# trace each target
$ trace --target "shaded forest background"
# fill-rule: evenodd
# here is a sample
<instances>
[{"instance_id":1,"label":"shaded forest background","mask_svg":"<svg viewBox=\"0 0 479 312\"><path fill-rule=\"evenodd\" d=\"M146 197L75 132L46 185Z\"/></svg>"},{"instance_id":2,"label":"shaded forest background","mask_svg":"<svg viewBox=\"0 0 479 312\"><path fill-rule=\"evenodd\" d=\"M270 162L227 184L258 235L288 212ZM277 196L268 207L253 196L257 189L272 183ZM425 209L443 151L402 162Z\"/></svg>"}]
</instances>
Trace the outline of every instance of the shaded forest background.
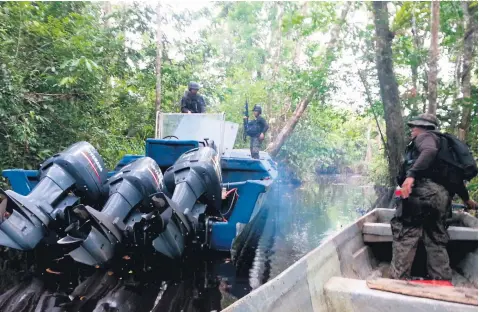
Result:
<instances>
[{"instance_id":1,"label":"shaded forest background","mask_svg":"<svg viewBox=\"0 0 479 312\"><path fill-rule=\"evenodd\" d=\"M0 7L0 169L15 168L35 169L46 158L77 141L86 140L96 146L111 168L126 153L144 153L144 139L154 136L155 108L165 112L180 112L178 103L190 80L201 82L209 113L224 111L228 120L241 124L243 105L247 97L251 104L260 104L271 127L264 145L277 160L286 164L305 181L320 173L355 173L368 175L376 185L390 185L408 134L405 123L412 115L433 110L441 122L441 129L463 137L477 155L477 2L383 2L379 3L301 2L217 2L191 9L176 7L166 3L156 7L144 3L36 2L1 2ZM467 186L477 195L477 178ZM237 147L248 146L240 138L238 133Z\"/></svg>"}]
</instances>

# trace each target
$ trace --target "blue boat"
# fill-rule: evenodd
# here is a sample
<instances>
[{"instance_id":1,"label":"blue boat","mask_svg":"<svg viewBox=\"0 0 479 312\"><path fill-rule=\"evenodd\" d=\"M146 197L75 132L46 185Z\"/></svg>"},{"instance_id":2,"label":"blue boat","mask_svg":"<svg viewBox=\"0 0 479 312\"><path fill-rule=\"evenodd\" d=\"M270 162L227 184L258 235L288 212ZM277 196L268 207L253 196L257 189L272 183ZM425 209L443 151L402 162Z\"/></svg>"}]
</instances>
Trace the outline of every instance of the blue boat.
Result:
<instances>
[{"instance_id":1,"label":"blue boat","mask_svg":"<svg viewBox=\"0 0 479 312\"><path fill-rule=\"evenodd\" d=\"M172 221L162 224L163 228L176 227L168 233L154 233L161 236L174 235L176 242L166 244L158 242L159 238L151 242L157 251L171 258L180 257L186 243L176 237L187 236L193 232L193 242L199 242L203 248L220 251L230 251L234 241L259 212L265 209L265 198L278 175L276 164L266 152L260 152L260 159L252 159L248 149L234 149L238 128L237 124L226 122L224 114L164 114L159 113L157 117L155 138L146 139L145 155L124 155L112 170L106 173L104 186L110 189L109 199L116 198L113 192L115 180L126 180L138 166L139 173L147 172L139 164L141 159L152 159L161 172L153 176L158 186L166 189L167 183L173 184L171 191L162 191L162 196L173 210L169 215ZM125 196L117 196L119 199L109 200L103 208L79 207L96 225L83 237L79 234L69 234L58 240L59 244L73 245L75 249L69 254L77 261L92 265L101 265L103 254L110 252L103 242L119 243L124 241L122 232L135 227L141 221L150 220L152 213L130 212L145 203L140 200L134 203L129 199L124 201ZM172 181L167 181L168 173L177 185L185 158L191 163L201 161L207 155L212 168L220 167L218 175L222 193L220 213L209 213L208 206L214 206L218 201L218 196L207 194L193 196L195 191L187 187L181 193ZM46 210L38 203L40 209L27 207L28 198L45 175L41 170L8 169L2 171L2 175L8 180L13 191L2 192L19 207L12 209L21 212L35 212L43 209L49 213L64 216L64 212L56 213L60 208L58 202L63 202L61 207L79 203L73 199L52 199L50 204L52 209ZM24 245L35 246L28 243L18 243L17 234L8 234L11 229L3 229L0 222L0 244L19 249L28 250ZM94 170L99 180L103 164L98 154L80 152L86 154L88 162ZM100 255L89 245L100 232L103 236L98 243L104 249ZM131 194L140 194L144 187L131 187ZM120 199L127 208L125 214L117 208ZM68 160L78 151L71 149L70 155L58 156ZM120 222L110 214L118 213L125 219ZM195 153L202 150L215 150L207 153L203 152L195 160ZM145 176L138 176L137 183L146 183ZM32 227L45 227L47 221L42 221ZM202 210L197 208L197 203L204 204ZM78 254L88 249L87 256ZM156 219L161 221L163 214L158 214ZM64 168L70 175L76 176L71 172ZM191 203L192 207L182 207ZM127 195L132 198L139 195ZM164 178L165 182L157 181ZM68 228L72 228L73 221Z\"/></svg>"}]
</instances>

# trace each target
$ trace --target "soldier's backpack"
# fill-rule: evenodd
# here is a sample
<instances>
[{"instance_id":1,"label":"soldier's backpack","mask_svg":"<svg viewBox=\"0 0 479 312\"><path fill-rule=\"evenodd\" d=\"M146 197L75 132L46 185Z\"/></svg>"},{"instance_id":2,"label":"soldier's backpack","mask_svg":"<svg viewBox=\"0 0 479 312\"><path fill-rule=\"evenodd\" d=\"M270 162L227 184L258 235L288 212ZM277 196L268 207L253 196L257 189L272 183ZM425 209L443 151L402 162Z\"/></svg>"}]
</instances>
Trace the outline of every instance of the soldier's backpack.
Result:
<instances>
[{"instance_id":1,"label":"soldier's backpack","mask_svg":"<svg viewBox=\"0 0 479 312\"><path fill-rule=\"evenodd\" d=\"M478 168L477 163L469 147L455 136L448 133L442 133L438 131L430 131L437 135L440 141L438 154L437 154L436 159L438 162L438 172L435 173L439 175L439 179L445 179L441 182L456 184L459 183L463 183L464 180L469 181L478 175Z\"/></svg>"}]
</instances>

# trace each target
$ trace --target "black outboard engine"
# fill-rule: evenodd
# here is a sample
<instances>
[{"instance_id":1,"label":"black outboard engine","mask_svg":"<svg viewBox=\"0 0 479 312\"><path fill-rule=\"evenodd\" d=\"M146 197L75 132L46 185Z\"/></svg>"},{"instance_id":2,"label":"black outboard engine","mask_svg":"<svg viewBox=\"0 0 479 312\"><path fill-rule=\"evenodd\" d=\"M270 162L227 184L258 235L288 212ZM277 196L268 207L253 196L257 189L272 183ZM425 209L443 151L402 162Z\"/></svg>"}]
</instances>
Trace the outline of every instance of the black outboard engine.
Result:
<instances>
[{"instance_id":1,"label":"black outboard engine","mask_svg":"<svg viewBox=\"0 0 479 312\"><path fill-rule=\"evenodd\" d=\"M124 233L129 230L128 223L138 223L142 217L151 219L152 215L144 212L151 212L154 208L151 202L151 196L161 191L163 187L163 176L156 162L151 157L143 157L122 168L119 172L108 180L109 194L108 200L101 211L88 206L81 205L73 208L79 217L83 216L84 222L73 223L64 231L69 234L57 243L77 247L68 254L75 260L88 265L99 266L107 262L114 256L115 244L124 242ZM158 227L162 228L161 219Z\"/></svg>"},{"instance_id":2,"label":"black outboard engine","mask_svg":"<svg viewBox=\"0 0 479 312\"><path fill-rule=\"evenodd\" d=\"M78 142L60 153L53 156L42 164L40 170L40 181L28 196L23 196L10 190L4 191L0 189L0 192L7 198L2 203L0 209L0 245L22 250L31 250L42 240L47 233L48 226L54 220L64 218L64 209L77 203L80 197L85 203L95 204L104 197L103 185L107 178L107 171L101 157L92 145L86 142Z\"/></svg>"},{"instance_id":3,"label":"black outboard engine","mask_svg":"<svg viewBox=\"0 0 479 312\"><path fill-rule=\"evenodd\" d=\"M187 216L191 216L191 210L197 200L202 197L202 202L216 211L220 210L222 201L221 194L221 187L222 179L220 166L216 151L208 146L203 148L193 149L185 153L165 172L164 179L166 189L172 196L172 200L177 206L176 212L180 212Z\"/></svg>"},{"instance_id":4,"label":"black outboard engine","mask_svg":"<svg viewBox=\"0 0 479 312\"><path fill-rule=\"evenodd\" d=\"M185 246L202 224L201 219L207 209L219 209L221 205L221 173L216 151L208 147L194 149L183 154L171 168L166 171L164 179L156 162L148 157L141 158L124 167L106 183L110 190L109 198L103 209L99 211L87 206L80 205L72 208L83 221L74 222L64 231L69 234L57 243L68 245L74 248L69 254L74 260L92 266L102 266L114 256L116 246L121 243L122 247L132 246L150 249L152 245L156 251L169 258L174 259L180 258L183 254Z\"/></svg>"},{"instance_id":5,"label":"black outboard engine","mask_svg":"<svg viewBox=\"0 0 479 312\"><path fill-rule=\"evenodd\" d=\"M197 232L199 227L202 226L200 219L205 213L206 209L210 210L210 214L214 214L220 210L222 201L221 194L221 185L222 181L221 170L217 154L213 148L206 147L191 150L183 154L176 162L176 163L165 172L164 179L166 191L172 196L171 200L166 196L169 205L182 222L182 226L185 227L187 234ZM161 240L161 236L152 243L155 249L161 252L162 243L166 240Z\"/></svg>"}]
</instances>

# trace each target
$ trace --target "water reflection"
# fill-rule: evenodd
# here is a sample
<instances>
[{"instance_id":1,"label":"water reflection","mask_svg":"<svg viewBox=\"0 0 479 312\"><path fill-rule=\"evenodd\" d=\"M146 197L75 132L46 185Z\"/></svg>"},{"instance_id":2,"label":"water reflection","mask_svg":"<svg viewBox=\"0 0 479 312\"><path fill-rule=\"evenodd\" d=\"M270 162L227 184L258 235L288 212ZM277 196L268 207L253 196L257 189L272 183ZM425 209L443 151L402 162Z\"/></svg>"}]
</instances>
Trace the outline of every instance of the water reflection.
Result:
<instances>
[{"instance_id":1,"label":"water reflection","mask_svg":"<svg viewBox=\"0 0 479 312\"><path fill-rule=\"evenodd\" d=\"M375 200L375 193L372 185L368 185L364 177L354 176L331 175L318 177L316 182L304 184L298 188L294 188L288 185L277 185L270 198L271 204L269 208L270 212L252 262L249 274L251 287L255 288L274 277L307 253L318 246L324 238L357 219L363 211L367 210Z\"/></svg>"},{"instance_id":2,"label":"water reflection","mask_svg":"<svg viewBox=\"0 0 479 312\"><path fill-rule=\"evenodd\" d=\"M372 186L366 184L365 178L358 176L319 176L317 183L312 183L305 185L291 194L291 212L288 219L282 220L281 225L278 229L287 239L293 241L300 257L317 246L320 241L326 236L352 222L359 216L358 212L369 208L375 199L375 194Z\"/></svg>"},{"instance_id":3,"label":"water reflection","mask_svg":"<svg viewBox=\"0 0 479 312\"><path fill-rule=\"evenodd\" d=\"M325 237L356 219L360 211L368 208L374 200L374 189L365 185L364 178L347 176L328 176L298 187L285 183L277 184L268 197L268 210L259 215L245 241L245 245L239 256L238 271L226 254L210 254L203 257L191 258L180 266L165 264L169 269L168 275L159 275L153 270L141 265L128 267L116 267L108 271L78 267L72 262L56 268L62 274L47 274L44 269L32 271L25 256L14 258L15 251L0 252L0 311L165 311L175 311L196 312L221 310L277 275L308 252L319 245ZM5 263L6 258L17 260Z\"/></svg>"}]
</instances>

